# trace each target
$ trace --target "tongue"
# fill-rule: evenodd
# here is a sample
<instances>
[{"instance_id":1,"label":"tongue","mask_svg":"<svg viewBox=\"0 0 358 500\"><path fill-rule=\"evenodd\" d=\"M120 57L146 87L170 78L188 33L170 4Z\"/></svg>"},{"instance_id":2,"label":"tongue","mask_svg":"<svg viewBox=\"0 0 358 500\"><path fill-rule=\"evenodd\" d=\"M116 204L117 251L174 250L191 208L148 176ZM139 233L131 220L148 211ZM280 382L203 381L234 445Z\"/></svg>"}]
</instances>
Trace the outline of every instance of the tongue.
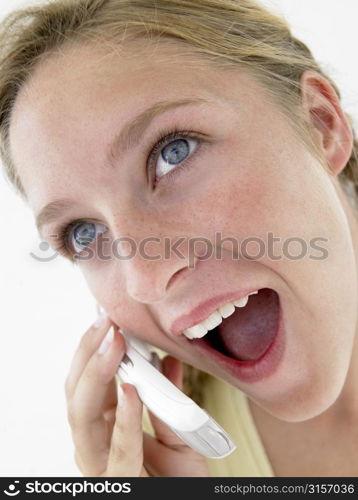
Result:
<instances>
[{"instance_id":1,"label":"tongue","mask_svg":"<svg viewBox=\"0 0 358 500\"><path fill-rule=\"evenodd\" d=\"M259 290L258 294L250 296L248 303L244 308L236 308L236 311L229 317L223 320L220 326L215 329L215 339L211 338L210 343L214 340L215 348L226 354L239 360L257 360L268 348L271 344L277 331L279 315L279 302L277 293L267 288Z\"/></svg>"}]
</instances>

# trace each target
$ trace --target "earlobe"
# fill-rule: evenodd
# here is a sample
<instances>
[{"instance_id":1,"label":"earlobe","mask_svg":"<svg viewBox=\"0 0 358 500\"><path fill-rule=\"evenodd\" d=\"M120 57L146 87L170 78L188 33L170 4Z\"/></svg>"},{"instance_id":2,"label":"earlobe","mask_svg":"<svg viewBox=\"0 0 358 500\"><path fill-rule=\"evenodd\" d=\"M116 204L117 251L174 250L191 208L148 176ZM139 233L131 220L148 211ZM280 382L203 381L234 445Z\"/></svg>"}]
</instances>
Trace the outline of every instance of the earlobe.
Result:
<instances>
[{"instance_id":1,"label":"earlobe","mask_svg":"<svg viewBox=\"0 0 358 500\"><path fill-rule=\"evenodd\" d=\"M353 134L350 124L341 107L340 101L334 89L327 79L318 73L310 70L304 72L301 78L301 93L303 110L305 115L313 130L316 141L322 152L332 173L337 176L345 167L351 155L353 144Z\"/></svg>"}]
</instances>

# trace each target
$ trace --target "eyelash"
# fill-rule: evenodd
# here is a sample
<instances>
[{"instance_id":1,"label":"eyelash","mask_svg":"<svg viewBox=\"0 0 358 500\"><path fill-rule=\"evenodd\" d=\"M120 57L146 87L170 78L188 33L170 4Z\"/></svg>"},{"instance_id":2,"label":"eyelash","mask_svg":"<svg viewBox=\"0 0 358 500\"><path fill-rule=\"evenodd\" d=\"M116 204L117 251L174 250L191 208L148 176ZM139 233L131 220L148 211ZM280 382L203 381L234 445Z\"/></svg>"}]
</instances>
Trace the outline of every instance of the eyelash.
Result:
<instances>
[{"instance_id":1,"label":"eyelash","mask_svg":"<svg viewBox=\"0 0 358 500\"><path fill-rule=\"evenodd\" d=\"M71 229L78 225L78 224L88 222L87 220L77 220L69 223L65 222L58 227L57 232L58 233L55 237L55 241L53 245L55 251L68 258L73 262L75 262L74 258L71 251L69 249L68 241Z\"/></svg>"},{"instance_id":2,"label":"eyelash","mask_svg":"<svg viewBox=\"0 0 358 500\"><path fill-rule=\"evenodd\" d=\"M155 167L158 154L163 147L163 146L168 144L179 138L185 138L194 139L198 141L197 149L193 152L191 156L163 176L159 181L166 184L172 182L178 173L191 166L191 161L199 149L203 140L200 136L192 131L178 129L175 126L174 129L168 130L162 130L158 133L159 139L154 140L152 146L147 150L146 157L148 158L147 165L147 173L152 172L154 163L154 167ZM72 252L69 248L68 241L71 229L81 223L89 222L91 221L87 220L76 220L69 223L65 222L57 228L57 234L53 246L55 251L75 262ZM155 181L155 186L159 183Z\"/></svg>"}]
</instances>

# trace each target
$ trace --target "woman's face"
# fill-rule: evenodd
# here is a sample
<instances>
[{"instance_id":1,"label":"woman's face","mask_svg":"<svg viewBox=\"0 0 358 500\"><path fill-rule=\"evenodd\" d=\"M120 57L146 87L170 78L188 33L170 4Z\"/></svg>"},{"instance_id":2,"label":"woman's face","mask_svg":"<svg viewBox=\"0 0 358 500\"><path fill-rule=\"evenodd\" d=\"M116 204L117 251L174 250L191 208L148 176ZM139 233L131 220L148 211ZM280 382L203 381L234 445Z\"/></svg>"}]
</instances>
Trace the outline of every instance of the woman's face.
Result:
<instances>
[{"instance_id":1,"label":"woman's face","mask_svg":"<svg viewBox=\"0 0 358 500\"><path fill-rule=\"evenodd\" d=\"M357 290L356 253L348 208L335 177L329 176L292 130L288 120L253 77L241 69L218 70L199 62L173 45L141 48L137 43L113 55L91 45L65 49L41 63L16 100L10 128L11 153L35 216L48 204L65 198L58 211L47 209L48 222L41 227L42 237L54 245L61 225L80 220L70 234L68 252L83 251L78 263L92 292L114 322L127 331L190 364L223 379L242 390L267 411L282 420L301 421L321 413L333 403L343 387L355 339ZM250 297L246 308L237 308L232 318L241 315L242 340L257 353L256 328L264 336L275 313L268 302L267 288L278 293L282 325L277 359L244 361L239 372L201 348L202 341L189 341L184 335L170 331L175 320L212 298L204 310L206 317L219 305L255 290L262 291ZM181 101L181 105L169 105L154 117L147 113L129 141L127 123L152 105ZM149 159L150 149L164 134L178 131L159 146L156 154ZM110 145L121 132L126 141L109 152ZM235 238L241 249L239 257L228 238ZM220 254L208 251L208 241ZM193 250L193 238L202 238ZM180 247L170 249L182 237ZM81 236L88 236L88 248Z\"/></svg>"}]
</instances>

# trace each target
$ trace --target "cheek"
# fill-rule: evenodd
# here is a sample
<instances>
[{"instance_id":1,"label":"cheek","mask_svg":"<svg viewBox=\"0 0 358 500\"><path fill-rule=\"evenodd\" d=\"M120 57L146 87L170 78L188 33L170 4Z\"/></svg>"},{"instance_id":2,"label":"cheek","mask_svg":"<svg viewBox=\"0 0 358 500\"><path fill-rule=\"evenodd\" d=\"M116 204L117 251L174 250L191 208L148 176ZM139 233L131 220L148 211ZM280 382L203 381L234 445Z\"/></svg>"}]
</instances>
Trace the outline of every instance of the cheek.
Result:
<instances>
[{"instance_id":1,"label":"cheek","mask_svg":"<svg viewBox=\"0 0 358 500\"><path fill-rule=\"evenodd\" d=\"M116 267L118 270L118 265L112 265L105 261L102 263L98 257L91 261L90 261L85 264L83 263L79 266L84 277L89 289L96 300L108 313L114 320L115 316L114 313L119 304L125 308L126 298L124 287L124 282L120 272L116 272Z\"/></svg>"},{"instance_id":2,"label":"cheek","mask_svg":"<svg viewBox=\"0 0 358 500\"><path fill-rule=\"evenodd\" d=\"M210 180L200 185L200 180L194 179L197 186L195 195L186 199L181 212L181 219L191 221L192 229L205 234L209 237L213 237L215 231L220 231L242 239L252 236L264 236L269 231L277 230L285 232L287 228L292 228L292 216L299 218L302 211L302 192L298 197L295 191L295 184L289 174L283 176L280 170L288 170L287 165L280 165L276 159L269 161L267 159L245 156L241 152L240 161L233 155L224 161L220 158L220 171L210 176ZM209 171L217 168L218 163L213 167L209 167ZM196 214L194 219L191 214Z\"/></svg>"},{"instance_id":3,"label":"cheek","mask_svg":"<svg viewBox=\"0 0 358 500\"><path fill-rule=\"evenodd\" d=\"M97 259L90 265L82 266L81 271L93 296L100 305L105 309L112 320L120 326L125 326L130 330L134 329L135 332L148 332L148 327L151 323L151 318L145 304L141 304L130 298L126 290L126 286L121 267L122 263L114 258L110 263L106 261L102 263Z\"/></svg>"}]
</instances>

